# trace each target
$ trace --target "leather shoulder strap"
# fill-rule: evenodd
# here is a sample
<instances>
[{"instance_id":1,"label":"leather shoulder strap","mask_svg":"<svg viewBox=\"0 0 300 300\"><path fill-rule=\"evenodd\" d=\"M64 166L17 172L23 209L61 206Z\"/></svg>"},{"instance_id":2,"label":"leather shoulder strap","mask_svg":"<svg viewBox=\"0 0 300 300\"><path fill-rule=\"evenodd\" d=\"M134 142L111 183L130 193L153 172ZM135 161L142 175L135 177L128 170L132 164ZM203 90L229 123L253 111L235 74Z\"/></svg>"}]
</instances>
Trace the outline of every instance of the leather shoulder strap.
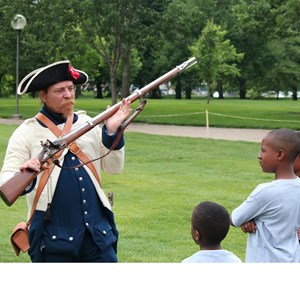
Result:
<instances>
[{"instance_id":1,"label":"leather shoulder strap","mask_svg":"<svg viewBox=\"0 0 300 300\"><path fill-rule=\"evenodd\" d=\"M73 115L67 119L66 124L62 132L48 117L43 114L39 112L35 117L45 125L52 131L52 133L59 137L69 132L71 128L73 121ZM72 142L68 147L70 151L74 154L84 163L89 167L96 179L101 187L101 183L100 178L92 162L88 163L90 161L86 154L85 154L75 142Z\"/></svg>"},{"instance_id":2,"label":"leather shoulder strap","mask_svg":"<svg viewBox=\"0 0 300 300\"><path fill-rule=\"evenodd\" d=\"M43 190L53 170L55 165L52 165L44 170L37 189L33 203L30 216L28 222L27 220L27 224L30 224L32 218L37 205L38 201ZM35 117L48 127L57 137L61 136L61 134L64 134L70 131L73 121L73 116L68 118L65 126L63 131L62 131L48 118L43 114L39 112ZM62 151L56 155L56 159L57 158L61 155Z\"/></svg>"},{"instance_id":3,"label":"leather shoulder strap","mask_svg":"<svg viewBox=\"0 0 300 300\"><path fill-rule=\"evenodd\" d=\"M27 220L27 224L30 224L32 218L37 205L38 201L43 190L54 168L54 165L51 166L51 167L44 170L36 192L32 207L30 216L28 222Z\"/></svg>"},{"instance_id":4,"label":"leather shoulder strap","mask_svg":"<svg viewBox=\"0 0 300 300\"><path fill-rule=\"evenodd\" d=\"M59 137L63 135L64 134L68 133L71 129L73 122L73 114L67 118L67 120L63 130L62 132L48 117L43 114L39 112L35 117L37 119L42 122L45 126L47 126L56 137Z\"/></svg>"},{"instance_id":5,"label":"leather shoulder strap","mask_svg":"<svg viewBox=\"0 0 300 300\"><path fill-rule=\"evenodd\" d=\"M100 178L93 164L87 156L80 148L75 142L72 142L68 147L70 151L74 154L84 163L89 167L96 179L100 186L101 186L101 183Z\"/></svg>"}]
</instances>

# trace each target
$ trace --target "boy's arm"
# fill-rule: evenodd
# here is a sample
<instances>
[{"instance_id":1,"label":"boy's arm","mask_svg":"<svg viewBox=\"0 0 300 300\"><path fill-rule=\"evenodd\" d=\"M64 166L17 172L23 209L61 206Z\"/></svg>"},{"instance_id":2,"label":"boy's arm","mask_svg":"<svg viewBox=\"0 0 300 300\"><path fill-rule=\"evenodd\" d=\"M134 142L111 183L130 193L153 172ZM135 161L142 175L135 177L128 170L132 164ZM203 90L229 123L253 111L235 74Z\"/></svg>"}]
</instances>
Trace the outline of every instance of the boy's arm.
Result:
<instances>
[{"instance_id":1,"label":"boy's arm","mask_svg":"<svg viewBox=\"0 0 300 300\"><path fill-rule=\"evenodd\" d=\"M236 227L241 227L248 222L252 221L262 213L263 213L265 209L264 204L265 202L263 193L261 193L261 188L259 187L254 190L243 203L234 209L231 214L231 224ZM244 229L248 227L250 228L248 229L253 231L255 227L257 226L252 223L251 225L246 225Z\"/></svg>"}]
</instances>

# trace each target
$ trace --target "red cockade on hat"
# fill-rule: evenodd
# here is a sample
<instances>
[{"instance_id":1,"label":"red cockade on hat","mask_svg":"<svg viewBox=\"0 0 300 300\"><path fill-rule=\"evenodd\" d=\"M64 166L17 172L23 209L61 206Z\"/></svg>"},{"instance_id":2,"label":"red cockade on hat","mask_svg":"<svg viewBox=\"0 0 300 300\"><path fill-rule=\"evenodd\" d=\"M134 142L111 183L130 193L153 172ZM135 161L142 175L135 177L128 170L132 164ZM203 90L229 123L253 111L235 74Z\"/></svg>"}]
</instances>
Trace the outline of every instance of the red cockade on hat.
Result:
<instances>
[{"instance_id":1,"label":"red cockade on hat","mask_svg":"<svg viewBox=\"0 0 300 300\"><path fill-rule=\"evenodd\" d=\"M72 78L74 78L76 80L79 78L80 74L79 72L75 70L72 66L69 65L68 68L68 70Z\"/></svg>"}]
</instances>

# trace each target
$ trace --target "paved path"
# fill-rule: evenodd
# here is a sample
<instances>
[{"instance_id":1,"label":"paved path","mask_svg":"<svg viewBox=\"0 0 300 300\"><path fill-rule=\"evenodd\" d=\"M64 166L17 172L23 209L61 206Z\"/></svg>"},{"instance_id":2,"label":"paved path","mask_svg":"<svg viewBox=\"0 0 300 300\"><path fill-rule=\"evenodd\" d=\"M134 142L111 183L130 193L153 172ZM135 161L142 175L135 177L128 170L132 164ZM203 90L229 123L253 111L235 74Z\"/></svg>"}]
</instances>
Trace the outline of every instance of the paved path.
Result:
<instances>
[{"instance_id":1,"label":"paved path","mask_svg":"<svg viewBox=\"0 0 300 300\"><path fill-rule=\"evenodd\" d=\"M227 140L240 141L260 142L263 137L270 130L252 129L223 128L219 128L209 127L211 128L192 126L186 126L164 125L160 125L137 123L132 123L127 127L126 131L131 132L139 132L149 134L161 135L178 136L192 137L197 138L206 138ZM0 119L0 124L21 124L24 120L12 119Z\"/></svg>"},{"instance_id":2,"label":"paved path","mask_svg":"<svg viewBox=\"0 0 300 300\"><path fill-rule=\"evenodd\" d=\"M210 127L211 128L192 126L186 126L164 125L159 125L136 123L131 123L126 130L132 132L139 132L151 134L162 135L177 136L194 137L229 140L237 141L241 141L260 142L264 136L269 130L253 129L222 128L218 128Z\"/></svg>"}]
</instances>

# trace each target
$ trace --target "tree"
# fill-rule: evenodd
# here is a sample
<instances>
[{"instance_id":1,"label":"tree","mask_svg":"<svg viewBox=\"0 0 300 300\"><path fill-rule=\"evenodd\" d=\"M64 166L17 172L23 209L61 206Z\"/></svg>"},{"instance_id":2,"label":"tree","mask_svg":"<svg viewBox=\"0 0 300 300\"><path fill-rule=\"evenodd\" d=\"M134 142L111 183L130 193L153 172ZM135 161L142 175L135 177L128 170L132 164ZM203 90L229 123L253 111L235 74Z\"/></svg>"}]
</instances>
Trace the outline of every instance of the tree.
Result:
<instances>
[{"instance_id":1,"label":"tree","mask_svg":"<svg viewBox=\"0 0 300 300\"><path fill-rule=\"evenodd\" d=\"M267 90L273 90L279 93L279 91L292 91L292 99L297 101L297 86L299 85L300 75L300 67L299 63L300 55L300 37L286 37L282 38L280 42L276 39L269 42L270 51L272 52L273 56L273 61L271 67L264 80Z\"/></svg>"},{"instance_id":2,"label":"tree","mask_svg":"<svg viewBox=\"0 0 300 300\"><path fill-rule=\"evenodd\" d=\"M91 1L87 0L81 1L78 0L68 1L68 10L72 18L76 19L82 30L85 41L91 47L102 57L104 61L109 67L112 103L115 104L118 95L117 86L117 72L121 58L122 62L122 81L123 85L122 92L122 96L126 96L129 92L131 63L131 52L137 43L141 41L141 33L143 30L140 20L141 13L140 12L142 0L132 0L126 1L118 0L104 1L106 0Z\"/></svg>"},{"instance_id":3,"label":"tree","mask_svg":"<svg viewBox=\"0 0 300 300\"><path fill-rule=\"evenodd\" d=\"M170 0L144 0L140 10L141 16L140 16L142 27L140 33L141 35L138 41L135 45L135 48L138 53L137 58L139 55L139 67L137 75L133 77L132 76L133 84L138 87L142 87L151 81L154 80L163 73L168 70L170 64L165 64L165 60L162 60L157 50L161 48L163 36L163 15ZM149 93L149 98L159 98L161 97L159 89L158 87Z\"/></svg>"},{"instance_id":4,"label":"tree","mask_svg":"<svg viewBox=\"0 0 300 300\"><path fill-rule=\"evenodd\" d=\"M271 36L269 44L269 48L273 56L273 66L268 77L271 82L286 91L292 90L292 99L297 101L297 94L300 78L300 23L298 13L300 9L300 2L296 0L289 0L282 4L277 6L274 10L276 24L274 32Z\"/></svg>"},{"instance_id":5,"label":"tree","mask_svg":"<svg viewBox=\"0 0 300 300\"><path fill-rule=\"evenodd\" d=\"M194 0L174 0L169 2L164 11L159 25L160 29L158 38L154 52L155 62L155 69L158 72L166 71L170 68L186 60L192 56L189 46L194 42L205 25L206 19L206 15L203 11L203 7L206 8L211 6L209 2L203 6L200 4L204 1ZM186 98L191 98L191 91L193 87L195 87L197 81L195 72L189 71L174 78L172 82L175 87L175 99L182 99L182 92L185 91Z\"/></svg>"},{"instance_id":6,"label":"tree","mask_svg":"<svg viewBox=\"0 0 300 300\"><path fill-rule=\"evenodd\" d=\"M237 79L240 99L246 99L247 89L262 89L262 81L265 77L269 69L272 62L271 56L268 46L270 31L274 30L274 18L271 5L274 0L234 0L231 8L232 12L232 26L228 29L230 38L239 53L244 53L244 58L238 65L241 75Z\"/></svg>"},{"instance_id":7,"label":"tree","mask_svg":"<svg viewBox=\"0 0 300 300\"><path fill-rule=\"evenodd\" d=\"M22 78L32 70L58 60L70 59L71 63L75 64L77 68L81 68L85 59L85 55L89 50L79 34L74 28L75 25L73 20L66 17L65 6L63 1L54 2L49 0L32 1L28 0L16 0L12 2L7 0L0 0L4 2L2 7L2 11L6 18L5 25L0 33L7 32L7 36L2 40L4 41L1 45L5 45L5 48L0 59L7 56L10 62L6 63L7 74L14 74L15 62L15 33L10 26L10 21L17 12L25 16L27 20L27 24L25 28L21 33L20 46L20 78Z\"/></svg>"},{"instance_id":8,"label":"tree","mask_svg":"<svg viewBox=\"0 0 300 300\"><path fill-rule=\"evenodd\" d=\"M19 4L18 9L14 6L15 2L10 1L6 0L0 0L1 11L0 12L0 37L1 41L0 46L0 54L1 52L0 61L0 96L2 98L3 92L7 95L11 94L15 89L15 85L16 81L15 77L16 73L16 34L15 30L11 26L11 21L16 14L22 14L26 15L24 12L26 7L26 3L22 2L18 3ZM24 53L26 48L24 41L24 33L26 36L27 28L25 28L20 34L20 50L19 54L20 70L24 62Z\"/></svg>"},{"instance_id":9,"label":"tree","mask_svg":"<svg viewBox=\"0 0 300 300\"><path fill-rule=\"evenodd\" d=\"M210 20L227 32L226 37L235 48L237 53L244 53L244 58L239 61L227 61L228 65L237 64L236 68L240 69L240 76L230 75L216 77L213 87L218 86L220 99L223 85L240 90L240 99L246 98L247 90L251 89L259 92L271 89L289 91L293 91L293 99L297 99L297 91L299 87L299 36L300 28L298 14L300 7L299 0L160 0L71 0L67 1L37 0L0 0L1 9L0 20L1 55L0 60L0 92L10 93L14 91L15 59L15 33L10 24L12 17L18 12L27 18L27 27L21 32L20 47L20 79L32 70L57 60L68 59L78 68L86 71L90 76L90 80L97 84L97 96L101 97L101 86L106 85L112 91L113 105L117 96L128 96L130 84L141 87L176 65L192 56L189 46L196 44L203 29ZM191 97L191 89L203 81L195 68L172 79L172 85L176 90L175 98L180 99L184 91L186 98ZM159 88L150 93L150 97L159 97Z\"/></svg>"},{"instance_id":10,"label":"tree","mask_svg":"<svg viewBox=\"0 0 300 300\"><path fill-rule=\"evenodd\" d=\"M243 58L243 54L238 54L235 49L235 48L228 39L225 39L226 31L222 31L220 26L216 25L213 21L209 21L199 37L198 41L193 45L190 48L192 52L198 61L198 70L199 78L202 78L206 82L208 89L208 98L207 103L209 103L214 88L219 80L230 76L239 76L239 71L235 63L238 62Z\"/></svg>"}]
</instances>

